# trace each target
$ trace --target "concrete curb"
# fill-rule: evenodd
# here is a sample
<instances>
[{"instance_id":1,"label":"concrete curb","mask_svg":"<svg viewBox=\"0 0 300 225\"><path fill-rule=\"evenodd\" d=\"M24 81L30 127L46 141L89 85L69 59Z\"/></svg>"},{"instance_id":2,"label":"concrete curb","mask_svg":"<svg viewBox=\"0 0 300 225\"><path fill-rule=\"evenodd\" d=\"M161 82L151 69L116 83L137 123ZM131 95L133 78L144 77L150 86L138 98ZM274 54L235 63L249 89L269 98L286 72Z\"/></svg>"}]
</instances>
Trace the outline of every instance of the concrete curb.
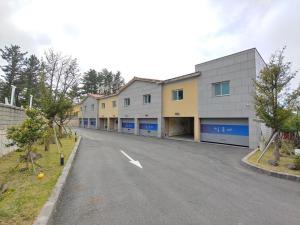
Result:
<instances>
[{"instance_id":1,"label":"concrete curb","mask_svg":"<svg viewBox=\"0 0 300 225\"><path fill-rule=\"evenodd\" d=\"M34 223L34 225L48 225L52 223L54 213L56 209L57 203L60 197L66 181L73 164L74 159L78 150L81 139L81 137L79 137L71 153L67 162L62 171L61 175L60 175L54 188L51 195L48 200L44 205Z\"/></svg>"},{"instance_id":2,"label":"concrete curb","mask_svg":"<svg viewBox=\"0 0 300 225\"><path fill-rule=\"evenodd\" d=\"M268 170L259 166L249 162L248 159L259 149L255 149L255 150L251 152L243 158L241 159L240 164L245 167L250 169L256 172L279 178L285 179L293 181L300 182L300 176L296 175L286 174L288 173L279 172L271 170Z\"/></svg>"}]
</instances>

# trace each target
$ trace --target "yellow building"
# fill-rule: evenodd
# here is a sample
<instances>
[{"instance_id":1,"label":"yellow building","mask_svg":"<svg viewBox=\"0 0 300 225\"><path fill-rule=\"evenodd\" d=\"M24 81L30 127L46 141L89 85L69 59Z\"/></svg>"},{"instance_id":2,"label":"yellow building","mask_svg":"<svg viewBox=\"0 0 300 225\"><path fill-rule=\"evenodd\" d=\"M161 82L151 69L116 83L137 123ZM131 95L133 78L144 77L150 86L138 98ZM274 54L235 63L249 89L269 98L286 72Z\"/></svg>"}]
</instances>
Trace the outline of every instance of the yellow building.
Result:
<instances>
[{"instance_id":1,"label":"yellow building","mask_svg":"<svg viewBox=\"0 0 300 225\"><path fill-rule=\"evenodd\" d=\"M98 100L99 104L99 114L98 112L99 118L99 128L103 130L113 131L117 131L118 129L118 95L116 94L112 95L111 95L103 97Z\"/></svg>"},{"instance_id":2,"label":"yellow building","mask_svg":"<svg viewBox=\"0 0 300 225\"><path fill-rule=\"evenodd\" d=\"M165 125L164 134L165 137L173 137L187 139L193 139L196 141L200 141L200 130L198 110L198 78L200 75L200 73L194 73L186 75L166 80L163 83L163 88L162 95L163 103L162 116L163 116Z\"/></svg>"}]
</instances>

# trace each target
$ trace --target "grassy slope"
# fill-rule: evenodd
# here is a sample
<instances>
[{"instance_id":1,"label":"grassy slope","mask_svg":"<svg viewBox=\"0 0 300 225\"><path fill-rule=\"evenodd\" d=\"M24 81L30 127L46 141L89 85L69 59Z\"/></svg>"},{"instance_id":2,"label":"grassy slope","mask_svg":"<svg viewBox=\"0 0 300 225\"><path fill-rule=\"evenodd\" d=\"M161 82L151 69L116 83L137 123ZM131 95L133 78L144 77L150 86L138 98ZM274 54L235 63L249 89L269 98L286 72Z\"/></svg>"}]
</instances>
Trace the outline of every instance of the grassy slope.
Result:
<instances>
[{"instance_id":1,"label":"grassy slope","mask_svg":"<svg viewBox=\"0 0 300 225\"><path fill-rule=\"evenodd\" d=\"M13 169L16 165L20 154L25 154L23 153L14 152L0 158L0 183L5 181L10 189L0 197L0 225L23 225L32 224L42 207L47 200L62 170L59 159L60 158L55 145L51 144L49 152L45 152L42 145L37 146L37 152L42 153L42 158L37 161L38 164L42 166L42 170L45 174L45 177L41 180L37 179L36 175L33 175L32 171L21 172L17 169ZM66 138L61 140L63 146L62 150L65 156L65 162L66 162L74 146L74 138ZM41 170L38 167L37 170Z\"/></svg>"},{"instance_id":2,"label":"grassy slope","mask_svg":"<svg viewBox=\"0 0 300 225\"><path fill-rule=\"evenodd\" d=\"M248 160L250 162L256 165L258 165L266 169L267 169L279 172L287 173L295 175L300 175L300 171L291 170L285 167L287 166L284 165L291 163L293 163L294 159L291 157L284 156L280 158L279 166L275 167L270 165L267 161L274 158L272 153L272 149L269 149L263 157L260 162L261 163L257 163L257 160L261 153L261 151L256 151L256 153L251 156Z\"/></svg>"}]
</instances>

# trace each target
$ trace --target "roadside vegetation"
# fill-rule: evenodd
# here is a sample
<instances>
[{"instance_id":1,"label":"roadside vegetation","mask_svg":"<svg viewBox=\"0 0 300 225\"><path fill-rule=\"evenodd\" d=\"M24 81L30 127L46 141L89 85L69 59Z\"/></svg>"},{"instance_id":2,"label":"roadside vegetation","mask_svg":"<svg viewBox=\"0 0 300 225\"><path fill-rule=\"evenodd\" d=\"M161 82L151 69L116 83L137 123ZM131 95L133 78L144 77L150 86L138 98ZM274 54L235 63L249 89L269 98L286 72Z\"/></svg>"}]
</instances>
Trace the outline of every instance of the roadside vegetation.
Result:
<instances>
[{"instance_id":1,"label":"roadside vegetation","mask_svg":"<svg viewBox=\"0 0 300 225\"><path fill-rule=\"evenodd\" d=\"M261 123L263 123L272 130L272 134L268 140L261 139L260 144L260 149L248 160L251 162L262 167L276 171L300 175L300 156L296 149L300 149L300 137L299 133L300 129L300 117L299 113L300 107L300 85L297 89L290 91L289 86L298 71L291 71L291 62L286 62L284 58L284 53L285 47L272 55L269 62L259 75L255 81L256 92L255 99L255 105L256 113Z\"/></svg>"},{"instance_id":2,"label":"roadside vegetation","mask_svg":"<svg viewBox=\"0 0 300 225\"><path fill-rule=\"evenodd\" d=\"M36 161L42 167L37 167L37 173L43 172L44 176L42 179L38 179L36 174L31 170L26 169L26 162L17 167L20 157L25 153L21 152L13 152L0 158L0 183L5 184L5 191L0 196L0 225L31 225L39 213L39 212L49 197L63 168L60 164L60 155L55 144L50 144L49 151L45 152L43 144L40 143L33 146L35 154L40 154L42 157ZM68 160L70 154L74 146L74 137L70 136L61 139L62 146L61 150L65 156L65 160Z\"/></svg>"},{"instance_id":3,"label":"roadside vegetation","mask_svg":"<svg viewBox=\"0 0 300 225\"><path fill-rule=\"evenodd\" d=\"M280 161L278 162L278 166L272 166L267 162L273 158L272 150L273 151L274 146L271 146L269 151L266 152L264 156L260 161L259 164L257 161L261 153L259 150L255 152L252 156L248 158L248 161L253 164L261 167L265 169L274 171L279 172L291 174L300 176L300 167L297 168L299 169L289 169L288 166L295 164L296 159L298 162L298 166L300 163L300 159L295 156L288 155L284 154L281 154Z\"/></svg>"}]
</instances>

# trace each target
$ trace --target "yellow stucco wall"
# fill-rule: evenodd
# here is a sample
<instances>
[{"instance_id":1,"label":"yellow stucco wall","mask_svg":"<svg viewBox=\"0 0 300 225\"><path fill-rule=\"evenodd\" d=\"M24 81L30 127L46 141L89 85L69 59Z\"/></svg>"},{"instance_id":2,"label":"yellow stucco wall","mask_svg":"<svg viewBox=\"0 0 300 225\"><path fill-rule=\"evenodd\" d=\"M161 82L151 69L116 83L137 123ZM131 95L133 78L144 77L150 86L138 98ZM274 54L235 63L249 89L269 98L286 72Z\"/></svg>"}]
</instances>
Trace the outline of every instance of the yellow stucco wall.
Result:
<instances>
[{"instance_id":1,"label":"yellow stucco wall","mask_svg":"<svg viewBox=\"0 0 300 225\"><path fill-rule=\"evenodd\" d=\"M194 141L200 141L200 128L198 110L198 77L195 78L187 79L186 80L178 81L166 84L163 85L163 113L162 111L163 117L194 117ZM183 89L183 100L172 100L172 90ZM166 127L171 128L174 121L166 119Z\"/></svg>"},{"instance_id":2,"label":"yellow stucco wall","mask_svg":"<svg viewBox=\"0 0 300 225\"><path fill-rule=\"evenodd\" d=\"M80 105L78 104L79 105L74 105L73 108L73 114L76 115L77 113L78 117L82 117L82 112L80 110Z\"/></svg>"},{"instance_id":3,"label":"yellow stucco wall","mask_svg":"<svg viewBox=\"0 0 300 225\"><path fill-rule=\"evenodd\" d=\"M163 116L166 117L191 117L197 115L198 115L198 90L197 86L198 79L196 78L192 78L194 79L189 79L175 82L167 84L164 84L163 89ZM181 100L176 101L172 99L172 91L177 89L182 89L183 91L183 99ZM179 112L179 115L174 114Z\"/></svg>"},{"instance_id":4,"label":"yellow stucco wall","mask_svg":"<svg viewBox=\"0 0 300 225\"><path fill-rule=\"evenodd\" d=\"M102 99L99 100L99 116L100 118L104 117L107 118L111 118L118 117L118 106L117 101L118 97L117 96L114 96L110 97ZM116 101L116 107L113 107L113 101ZM102 108L102 103L105 103L105 108Z\"/></svg>"}]
</instances>

